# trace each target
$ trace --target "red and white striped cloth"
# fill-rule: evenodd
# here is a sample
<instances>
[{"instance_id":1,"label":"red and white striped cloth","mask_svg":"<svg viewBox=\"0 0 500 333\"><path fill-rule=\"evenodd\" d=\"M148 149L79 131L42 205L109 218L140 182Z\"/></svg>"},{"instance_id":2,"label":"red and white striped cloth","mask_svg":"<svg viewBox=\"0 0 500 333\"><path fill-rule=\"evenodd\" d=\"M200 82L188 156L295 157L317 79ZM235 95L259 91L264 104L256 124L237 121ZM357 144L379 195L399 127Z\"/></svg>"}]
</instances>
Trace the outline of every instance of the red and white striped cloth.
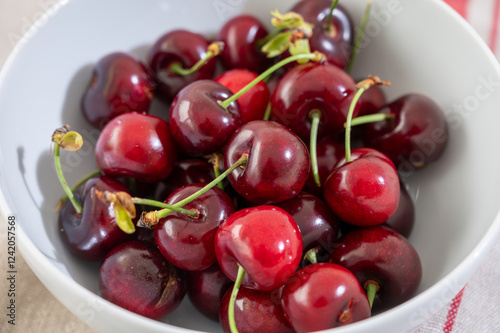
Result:
<instances>
[{"instance_id":1,"label":"red and white striped cloth","mask_svg":"<svg viewBox=\"0 0 500 333\"><path fill-rule=\"evenodd\" d=\"M500 239L498 239L493 249L467 284L454 298L451 302L424 324L408 333L495 333L500 332ZM485 41L500 61L500 0L442 0L447 3L466 19Z\"/></svg>"}]
</instances>

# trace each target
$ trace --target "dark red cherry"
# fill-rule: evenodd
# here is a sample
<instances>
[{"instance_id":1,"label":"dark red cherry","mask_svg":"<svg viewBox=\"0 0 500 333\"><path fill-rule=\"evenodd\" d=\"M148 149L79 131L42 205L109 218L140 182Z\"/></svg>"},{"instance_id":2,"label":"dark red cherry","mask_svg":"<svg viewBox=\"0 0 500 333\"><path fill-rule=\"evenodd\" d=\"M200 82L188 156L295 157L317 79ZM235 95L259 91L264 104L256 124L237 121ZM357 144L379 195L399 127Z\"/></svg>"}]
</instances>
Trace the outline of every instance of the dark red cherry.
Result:
<instances>
[{"instance_id":1,"label":"dark red cherry","mask_svg":"<svg viewBox=\"0 0 500 333\"><path fill-rule=\"evenodd\" d=\"M226 193L217 187L214 187L192 201L182 206L182 208L196 211L198 215L193 217L177 212L173 212L161 219L154 229L156 243L159 249L166 259L174 265L184 270L192 271L206 269L216 262L214 247L214 238L220 224L234 212L235 208L231 199ZM173 193L166 199L165 203L172 205L195 193L207 184L198 183L184 186Z\"/></svg>"},{"instance_id":2,"label":"dark red cherry","mask_svg":"<svg viewBox=\"0 0 500 333\"><path fill-rule=\"evenodd\" d=\"M261 44L258 42L268 35L268 31L258 19L250 15L239 15L226 22L219 32L218 39L226 44L221 55L221 61L225 68L229 69L238 68L245 68L257 73L261 73L268 68L271 62L260 50Z\"/></svg>"},{"instance_id":3,"label":"dark red cherry","mask_svg":"<svg viewBox=\"0 0 500 333\"><path fill-rule=\"evenodd\" d=\"M352 99L356 90L355 83L350 76L338 67L330 64L309 63L304 65L296 66L285 74L279 82L271 98L272 112L272 119L284 124L305 141L309 141L312 122L310 118L311 111L318 110L321 114L318 131L318 138L337 134L344 130L344 126ZM358 113L359 109L356 105L354 112L354 118Z\"/></svg>"},{"instance_id":4,"label":"dark red cherry","mask_svg":"<svg viewBox=\"0 0 500 333\"><path fill-rule=\"evenodd\" d=\"M189 159L178 160L174 165L173 169L167 178L159 183L157 186L155 196L156 200L163 201L173 192L183 186L195 183L208 183L215 178L214 171L212 164L205 160L189 158Z\"/></svg>"},{"instance_id":5,"label":"dark red cherry","mask_svg":"<svg viewBox=\"0 0 500 333\"><path fill-rule=\"evenodd\" d=\"M314 248L319 251L317 254L319 261L324 255L328 256L331 245L337 238L338 234L338 221L336 216L332 213L328 207L322 200L311 194L305 192L301 192L295 197L286 201L276 204L276 206L281 208L290 214L296 222L300 230L303 241L304 254L309 250Z\"/></svg>"},{"instance_id":6,"label":"dark red cherry","mask_svg":"<svg viewBox=\"0 0 500 333\"><path fill-rule=\"evenodd\" d=\"M333 11L330 24L328 25L327 20L332 2L332 0L301 0L290 10L301 15L305 21L314 25L312 36L309 40L311 51L318 51L324 54L329 62L341 68L345 68L349 62L353 47L354 31L351 18L348 12L338 3Z\"/></svg>"},{"instance_id":7,"label":"dark red cherry","mask_svg":"<svg viewBox=\"0 0 500 333\"><path fill-rule=\"evenodd\" d=\"M283 310L293 329L298 333L303 333L328 329L350 324L371 317L370 307L365 293L354 275L342 266L329 263L318 263L304 267L288 280L283 289L281 299Z\"/></svg>"},{"instance_id":8,"label":"dark red cherry","mask_svg":"<svg viewBox=\"0 0 500 333\"><path fill-rule=\"evenodd\" d=\"M318 170L320 181L324 183L333 170L340 159L344 158L345 154L345 150L344 145L335 138L331 136L327 136L317 142L316 150L318 165ZM304 191L308 192L322 198L323 196L323 187L318 187L315 182L312 172L310 172L309 177L304 187Z\"/></svg>"},{"instance_id":9,"label":"dark red cherry","mask_svg":"<svg viewBox=\"0 0 500 333\"><path fill-rule=\"evenodd\" d=\"M113 118L123 113L137 111L135 112L145 113L149 112L150 105L154 95L155 82L151 73L145 65L132 56L122 52L117 52L106 55L95 64L91 81L83 97L82 104L82 110L84 115L91 124L100 129L101 129Z\"/></svg>"},{"instance_id":10,"label":"dark red cherry","mask_svg":"<svg viewBox=\"0 0 500 333\"><path fill-rule=\"evenodd\" d=\"M237 100L239 106L242 124L248 123L253 120L259 120L263 119L266 110L270 99L270 94L265 82L261 81L259 83L246 92L240 97ZM233 94L239 91L258 76L258 74L249 70L237 68L237 69L228 70L215 79L215 81L228 88Z\"/></svg>"},{"instance_id":11,"label":"dark red cherry","mask_svg":"<svg viewBox=\"0 0 500 333\"><path fill-rule=\"evenodd\" d=\"M398 206L400 193L398 175L393 164L389 162L385 159L374 155L365 155L365 156L355 159L339 167L329 176L324 185L324 198L328 205L337 216L345 222L360 226L369 226L381 224L394 214Z\"/></svg>"},{"instance_id":12,"label":"dark red cherry","mask_svg":"<svg viewBox=\"0 0 500 333\"><path fill-rule=\"evenodd\" d=\"M68 249L77 256L83 259L91 261L101 261L107 253L118 244L131 239L131 235L124 232L118 227L114 211L111 205L96 195L95 191L128 192L127 188L117 181L105 176L100 176L87 180L85 184L77 188L74 192L76 200L82 204L83 210L81 214L76 213L75 209L69 200L64 203L60 210L58 222L61 238Z\"/></svg>"},{"instance_id":13,"label":"dark red cherry","mask_svg":"<svg viewBox=\"0 0 500 333\"><path fill-rule=\"evenodd\" d=\"M408 168L414 170L422 167L435 160L443 154L448 140L448 126L442 109L432 100L424 95L416 94L409 94L401 97L384 107L380 112L391 115L393 119L372 123L365 127L363 139L367 146L379 150L388 156L398 168Z\"/></svg>"},{"instance_id":14,"label":"dark red cherry","mask_svg":"<svg viewBox=\"0 0 500 333\"><path fill-rule=\"evenodd\" d=\"M99 272L99 286L102 297L111 302L128 310L153 319L161 319L173 311L179 306L187 291L187 284L183 272L177 269L166 261L154 245L148 242L131 241L119 245L112 250L102 262Z\"/></svg>"},{"instance_id":15,"label":"dark red cherry","mask_svg":"<svg viewBox=\"0 0 500 333\"><path fill-rule=\"evenodd\" d=\"M232 95L230 90L218 83L210 80L201 80L192 83L181 90L177 95L171 105L170 116L170 123L173 137L177 144L188 154L194 156L204 156L218 151L222 149L236 129L241 126L241 120L239 108L236 102L231 103L227 109L218 104Z\"/></svg>"},{"instance_id":16,"label":"dark red cherry","mask_svg":"<svg viewBox=\"0 0 500 333\"><path fill-rule=\"evenodd\" d=\"M96 143L95 156L98 167L105 174L111 176L128 176L149 182L154 182L162 180L168 176L171 171L176 160L175 146L171 138L168 123L155 116L136 113L126 113L115 118L105 126Z\"/></svg>"},{"instance_id":17,"label":"dark red cherry","mask_svg":"<svg viewBox=\"0 0 500 333\"><path fill-rule=\"evenodd\" d=\"M283 312L278 295L275 291L267 292L249 289L245 288L241 288L236 297L234 313L236 326L239 333L267 332L280 333L293 333L294 331L291 327ZM223 298L220 310L220 322L225 333L230 333L228 314L229 301L233 287L230 287Z\"/></svg>"},{"instance_id":18,"label":"dark red cherry","mask_svg":"<svg viewBox=\"0 0 500 333\"><path fill-rule=\"evenodd\" d=\"M210 59L195 72L188 75L180 75L173 73L170 69L173 64L178 64L183 68L189 69L201 59L205 58L207 54L207 48L210 44L210 41L200 34L181 29L177 29L169 32L160 37L151 48L148 55L148 62L150 67L155 74L159 85L157 90L160 95L171 101L179 91L187 85L197 80L208 79L213 78L216 66L216 59Z\"/></svg>"},{"instance_id":19,"label":"dark red cherry","mask_svg":"<svg viewBox=\"0 0 500 333\"><path fill-rule=\"evenodd\" d=\"M280 208L274 206L264 205L241 210L234 213L222 223L217 231L215 241L215 250L218 262L222 270L231 280L235 281L239 264L246 272L243 278L242 286L248 288L259 290L269 291L277 288L284 284L296 270L300 263L303 245L301 235L297 224L290 215Z\"/></svg>"},{"instance_id":20,"label":"dark red cherry","mask_svg":"<svg viewBox=\"0 0 500 333\"><path fill-rule=\"evenodd\" d=\"M374 283L378 289L373 304L373 311L379 311L392 307L405 301L414 295L420 283L422 276L422 267L418 254L411 244L401 235L390 228L383 226L375 226L375 227L354 229L336 241L329 261L347 268L353 273L364 288L370 283Z\"/></svg>"},{"instance_id":21,"label":"dark red cherry","mask_svg":"<svg viewBox=\"0 0 500 333\"><path fill-rule=\"evenodd\" d=\"M188 295L191 302L200 312L212 320L219 321L219 310L221 306L222 300L226 292L233 284L233 283L221 270L218 264L216 263L208 268L200 271L195 271L187 272Z\"/></svg>"},{"instance_id":22,"label":"dark red cherry","mask_svg":"<svg viewBox=\"0 0 500 333\"><path fill-rule=\"evenodd\" d=\"M234 170L228 177L233 189L246 199L257 204L264 204L280 202L292 198L301 191L307 179L309 172L309 156L306 146L297 136L284 126L275 122L262 120L251 122L242 126L231 138L227 144L224 154L224 162L226 170L245 154L249 155L246 166Z\"/></svg>"}]
</instances>

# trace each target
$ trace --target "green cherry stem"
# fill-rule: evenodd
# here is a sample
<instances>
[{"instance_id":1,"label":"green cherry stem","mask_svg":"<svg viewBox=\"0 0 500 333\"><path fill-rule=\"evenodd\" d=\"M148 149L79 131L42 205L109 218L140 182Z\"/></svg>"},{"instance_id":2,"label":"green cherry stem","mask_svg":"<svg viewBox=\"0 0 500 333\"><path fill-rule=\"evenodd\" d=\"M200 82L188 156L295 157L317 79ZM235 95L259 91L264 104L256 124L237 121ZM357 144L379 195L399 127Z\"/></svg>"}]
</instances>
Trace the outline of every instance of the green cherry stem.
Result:
<instances>
[{"instance_id":1,"label":"green cherry stem","mask_svg":"<svg viewBox=\"0 0 500 333\"><path fill-rule=\"evenodd\" d=\"M63 189L66 194L67 198L70 200L74 207L77 214L82 214L82 207L80 203L76 199L63 174L60 159L60 145L56 142L54 142L54 161L57 175Z\"/></svg>"},{"instance_id":2,"label":"green cherry stem","mask_svg":"<svg viewBox=\"0 0 500 333\"><path fill-rule=\"evenodd\" d=\"M374 299L376 294L380 288L379 284L375 281L371 280L368 280L364 285L365 290L366 290L368 301L369 301L370 309L372 308Z\"/></svg>"},{"instance_id":3,"label":"green cherry stem","mask_svg":"<svg viewBox=\"0 0 500 333\"><path fill-rule=\"evenodd\" d=\"M351 122L351 126L356 126L375 122L394 119L394 115L390 114L379 113L375 114L374 114L362 116L354 118Z\"/></svg>"},{"instance_id":4,"label":"green cherry stem","mask_svg":"<svg viewBox=\"0 0 500 333\"><path fill-rule=\"evenodd\" d=\"M184 209L180 207L175 207L177 206L167 204L163 202L158 201L151 199L144 198L132 197L132 201L134 204L145 205L160 208L169 209L169 210L178 212L189 216L195 218L197 218L199 214L197 211L193 210Z\"/></svg>"},{"instance_id":5,"label":"green cherry stem","mask_svg":"<svg viewBox=\"0 0 500 333\"><path fill-rule=\"evenodd\" d=\"M223 101L219 102L220 105L226 109L230 104L238 99L242 95L261 81L273 73L280 68L291 62L299 60L310 60L318 62L323 62L325 58L323 54L316 52L312 52L314 53L299 54L288 57L280 61L269 68L254 79L236 93L229 97Z\"/></svg>"},{"instance_id":6,"label":"green cherry stem","mask_svg":"<svg viewBox=\"0 0 500 333\"><path fill-rule=\"evenodd\" d=\"M180 62L176 62L172 63L169 67L169 71L175 74L182 76L186 76L191 74L197 71L201 67L208 61L221 53L224 47L224 43L219 41L211 44L207 47L207 51L205 57L197 61L192 67L188 69L184 68Z\"/></svg>"},{"instance_id":7,"label":"green cherry stem","mask_svg":"<svg viewBox=\"0 0 500 333\"><path fill-rule=\"evenodd\" d=\"M263 119L264 120L270 120L272 105L271 107L271 102L269 102L266 109Z\"/></svg>"},{"instance_id":8,"label":"green cherry stem","mask_svg":"<svg viewBox=\"0 0 500 333\"><path fill-rule=\"evenodd\" d=\"M100 174L101 173L99 169L98 169L91 172L81 179L72 187L71 186L71 191L74 192L77 188L81 186L90 179ZM68 196L65 194L60 200L58 204L58 208L59 207L65 202L68 200Z\"/></svg>"},{"instance_id":9,"label":"green cherry stem","mask_svg":"<svg viewBox=\"0 0 500 333\"><path fill-rule=\"evenodd\" d=\"M317 156L317 137L319 124L322 114L318 109L314 109L309 112L309 118L312 122L311 126L310 139L310 152L311 166L314 179L315 182L318 187L321 187L321 182L319 176Z\"/></svg>"},{"instance_id":10,"label":"green cherry stem","mask_svg":"<svg viewBox=\"0 0 500 333\"><path fill-rule=\"evenodd\" d=\"M313 248L306 252L305 256L304 254L304 259L308 260L311 264L315 264L318 263L317 256L317 252L319 251L315 248Z\"/></svg>"},{"instance_id":11,"label":"green cherry stem","mask_svg":"<svg viewBox=\"0 0 500 333\"><path fill-rule=\"evenodd\" d=\"M263 45L279 34L283 31L284 31L286 27L278 27L272 31L267 35L256 42L256 49L259 50L261 49Z\"/></svg>"},{"instance_id":12,"label":"green cherry stem","mask_svg":"<svg viewBox=\"0 0 500 333\"><path fill-rule=\"evenodd\" d=\"M338 0L334 0L331 5L329 13L325 22L325 25L327 28L329 32L331 28L331 24L333 13L333 12L336 6L337 6Z\"/></svg>"},{"instance_id":13,"label":"green cherry stem","mask_svg":"<svg viewBox=\"0 0 500 333\"><path fill-rule=\"evenodd\" d=\"M354 62L359 52L361 43L363 39L366 26L369 16L371 10L371 6L372 4L370 0L368 0L365 9L360 25L360 29L358 30L351 55L351 56L345 70L349 74L351 70Z\"/></svg>"},{"instance_id":14,"label":"green cherry stem","mask_svg":"<svg viewBox=\"0 0 500 333\"><path fill-rule=\"evenodd\" d=\"M238 270L236 280L234 284L233 289L231 293L228 308L228 318L230 330L231 333L238 333L238 330L236 326L234 311L235 304L236 298L238 293L244 276L246 272L242 266L238 264Z\"/></svg>"}]
</instances>

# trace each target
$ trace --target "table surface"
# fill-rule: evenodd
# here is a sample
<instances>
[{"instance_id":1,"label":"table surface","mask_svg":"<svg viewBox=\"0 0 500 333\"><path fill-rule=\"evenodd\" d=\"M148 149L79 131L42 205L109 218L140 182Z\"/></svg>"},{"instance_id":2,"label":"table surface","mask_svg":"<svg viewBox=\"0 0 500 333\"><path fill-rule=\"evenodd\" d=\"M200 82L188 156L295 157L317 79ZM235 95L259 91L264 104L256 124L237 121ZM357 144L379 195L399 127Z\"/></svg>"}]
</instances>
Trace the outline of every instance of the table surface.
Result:
<instances>
[{"instance_id":1,"label":"table surface","mask_svg":"<svg viewBox=\"0 0 500 333\"><path fill-rule=\"evenodd\" d=\"M450 322L454 332L500 332L500 322L498 314L495 310L500 308L500 288L498 284L500 277L500 239L493 250L480 267L468 284L463 294L430 321L415 331L420 333L435 332L450 332ZM16 326L8 325L3 317L0 321L0 332L34 332L34 327L38 333L53 332L91 333L95 331L87 326L57 301L41 283L19 254L17 258L18 278L16 301L18 305ZM57 1L54 0L0 0L0 69L14 47L8 36L14 34L21 35L46 9ZM6 224L0 219L0 249L4 249L6 240ZM446 0L457 5L459 12L464 9L464 4L474 0ZM3 278L0 281L1 299L7 295L2 291L7 290L7 280ZM7 272L6 261L1 260L1 272ZM475 316L491 319L478 324ZM463 295L462 305L459 310L460 301Z\"/></svg>"}]
</instances>

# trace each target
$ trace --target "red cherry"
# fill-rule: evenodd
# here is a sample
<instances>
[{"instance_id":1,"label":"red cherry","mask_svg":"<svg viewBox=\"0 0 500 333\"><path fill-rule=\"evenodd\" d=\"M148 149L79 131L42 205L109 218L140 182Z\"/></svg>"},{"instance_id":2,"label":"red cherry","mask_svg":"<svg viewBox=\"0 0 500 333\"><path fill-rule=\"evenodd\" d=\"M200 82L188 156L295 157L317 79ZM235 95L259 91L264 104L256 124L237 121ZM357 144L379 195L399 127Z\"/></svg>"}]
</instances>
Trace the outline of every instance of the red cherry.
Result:
<instances>
[{"instance_id":1,"label":"red cherry","mask_svg":"<svg viewBox=\"0 0 500 333\"><path fill-rule=\"evenodd\" d=\"M105 176L101 176L89 179L84 185L77 188L74 192L76 200L82 204L83 210L81 214L77 213L72 203L68 200L62 205L59 215L58 224L61 238L68 249L77 256L83 259L91 261L101 261L107 253L118 244L130 239L132 236L122 231L118 226L114 212L110 204L96 195L95 191L126 192L129 190L117 181Z\"/></svg>"},{"instance_id":2,"label":"red cherry","mask_svg":"<svg viewBox=\"0 0 500 333\"><path fill-rule=\"evenodd\" d=\"M238 100L242 124L248 123L253 120L259 120L263 119L266 110L269 102L270 96L269 90L265 82L261 81L260 82L242 95ZM228 88L233 94L239 91L258 76L258 74L246 69L233 69L225 72L215 79L215 81Z\"/></svg>"},{"instance_id":3,"label":"red cherry","mask_svg":"<svg viewBox=\"0 0 500 333\"><path fill-rule=\"evenodd\" d=\"M267 292L241 288L236 298L234 314L236 325L239 333L267 332L280 333L293 333L294 331L285 317L276 291ZM231 294L233 288L231 286L223 298L220 310L220 322L225 333L230 333L228 313L229 302Z\"/></svg>"},{"instance_id":4,"label":"red cherry","mask_svg":"<svg viewBox=\"0 0 500 333\"><path fill-rule=\"evenodd\" d=\"M378 289L373 304L373 311L379 311L397 305L409 299L416 292L422 277L422 267L418 254L411 244L401 235L386 226L375 226L375 227L355 229L343 236L335 242L329 261L347 268L353 273L364 288L370 283L375 283Z\"/></svg>"},{"instance_id":5,"label":"red cherry","mask_svg":"<svg viewBox=\"0 0 500 333\"><path fill-rule=\"evenodd\" d=\"M370 307L365 293L354 275L342 266L328 263L319 263L304 267L288 280L283 289L281 301L286 316L293 328L298 333L316 331L347 325L370 317Z\"/></svg>"},{"instance_id":6,"label":"red cherry","mask_svg":"<svg viewBox=\"0 0 500 333\"><path fill-rule=\"evenodd\" d=\"M167 262L152 243L137 241L131 241L119 245L112 250L103 261L99 270L99 286L102 297L107 300L128 310L153 319L161 319L178 307L187 292L187 285L182 271L178 270Z\"/></svg>"},{"instance_id":7,"label":"red cherry","mask_svg":"<svg viewBox=\"0 0 500 333\"><path fill-rule=\"evenodd\" d=\"M91 124L100 129L101 129L113 118L123 113L136 111L142 113L148 113L154 94L155 83L153 77L148 68L138 60L130 55L120 52L116 52L107 55L99 60L95 65L91 81L83 97L82 104L82 110L84 115Z\"/></svg>"},{"instance_id":8,"label":"red cherry","mask_svg":"<svg viewBox=\"0 0 500 333\"><path fill-rule=\"evenodd\" d=\"M245 167L235 169L228 177L233 189L246 199L257 204L264 204L280 202L292 198L301 191L307 179L309 171L309 156L306 146L299 138L284 126L275 122L262 120L251 122L242 126L231 138L227 144L224 154L224 161L226 170L245 154L249 157Z\"/></svg>"},{"instance_id":9,"label":"red cherry","mask_svg":"<svg viewBox=\"0 0 500 333\"><path fill-rule=\"evenodd\" d=\"M163 120L155 116L136 113L126 113L115 118L105 126L96 143L95 154L97 165L104 174L111 176L128 176L149 182L159 181L167 177L171 171L176 159L175 148L170 135L169 125Z\"/></svg>"},{"instance_id":10,"label":"red cherry","mask_svg":"<svg viewBox=\"0 0 500 333\"><path fill-rule=\"evenodd\" d=\"M150 67L156 75L159 83L158 93L168 100L172 100L179 91L187 85L197 80L210 79L213 77L215 71L216 63L215 59L210 59L196 71L188 75L181 75L173 73L170 68L174 64L178 64L183 68L190 68L196 64L200 59L204 59L207 54L207 47L211 44L203 35L191 32L186 30L178 29L169 32L160 37L154 44L149 52L148 61Z\"/></svg>"},{"instance_id":11,"label":"red cherry","mask_svg":"<svg viewBox=\"0 0 500 333\"><path fill-rule=\"evenodd\" d=\"M217 231L215 239L215 252L221 269L231 280L235 281L239 264L246 272L241 285L247 288L268 291L278 288L293 274L299 265L301 258L303 244L298 226L291 216L283 210L277 207L265 205L239 210L233 214L222 223Z\"/></svg>"},{"instance_id":12,"label":"red cherry","mask_svg":"<svg viewBox=\"0 0 500 333\"><path fill-rule=\"evenodd\" d=\"M187 285L188 283L188 295L191 302L202 314L215 321L219 321L219 310L221 307L222 300L226 292L233 284L233 283L221 270L218 264L216 263L206 269L199 271L193 271L187 272L188 276Z\"/></svg>"},{"instance_id":13,"label":"red cherry","mask_svg":"<svg viewBox=\"0 0 500 333\"><path fill-rule=\"evenodd\" d=\"M268 35L267 31L260 21L255 17L248 15L239 15L226 22L219 32L218 40L225 42L225 47L221 55L222 64L228 69L239 68L245 68L257 73L260 73L269 67L270 61L265 54L260 51L259 41Z\"/></svg>"},{"instance_id":14,"label":"red cherry","mask_svg":"<svg viewBox=\"0 0 500 333\"><path fill-rule=\"evenodd\" d=\"M205 269L216 262L214 246L214 239L219 225L235 211L231 198L223 191L214 186L204 194L183 206L184 209L197 211L197 217L192 217L182 213L173 212L161 219L159 223L154 227L155 241L159 249L165 258L175 266L188 271ZM199 183L184 186L173 193L164 202L171 205L184 199L207 185Z\"/></svg>"}]
</instances>

